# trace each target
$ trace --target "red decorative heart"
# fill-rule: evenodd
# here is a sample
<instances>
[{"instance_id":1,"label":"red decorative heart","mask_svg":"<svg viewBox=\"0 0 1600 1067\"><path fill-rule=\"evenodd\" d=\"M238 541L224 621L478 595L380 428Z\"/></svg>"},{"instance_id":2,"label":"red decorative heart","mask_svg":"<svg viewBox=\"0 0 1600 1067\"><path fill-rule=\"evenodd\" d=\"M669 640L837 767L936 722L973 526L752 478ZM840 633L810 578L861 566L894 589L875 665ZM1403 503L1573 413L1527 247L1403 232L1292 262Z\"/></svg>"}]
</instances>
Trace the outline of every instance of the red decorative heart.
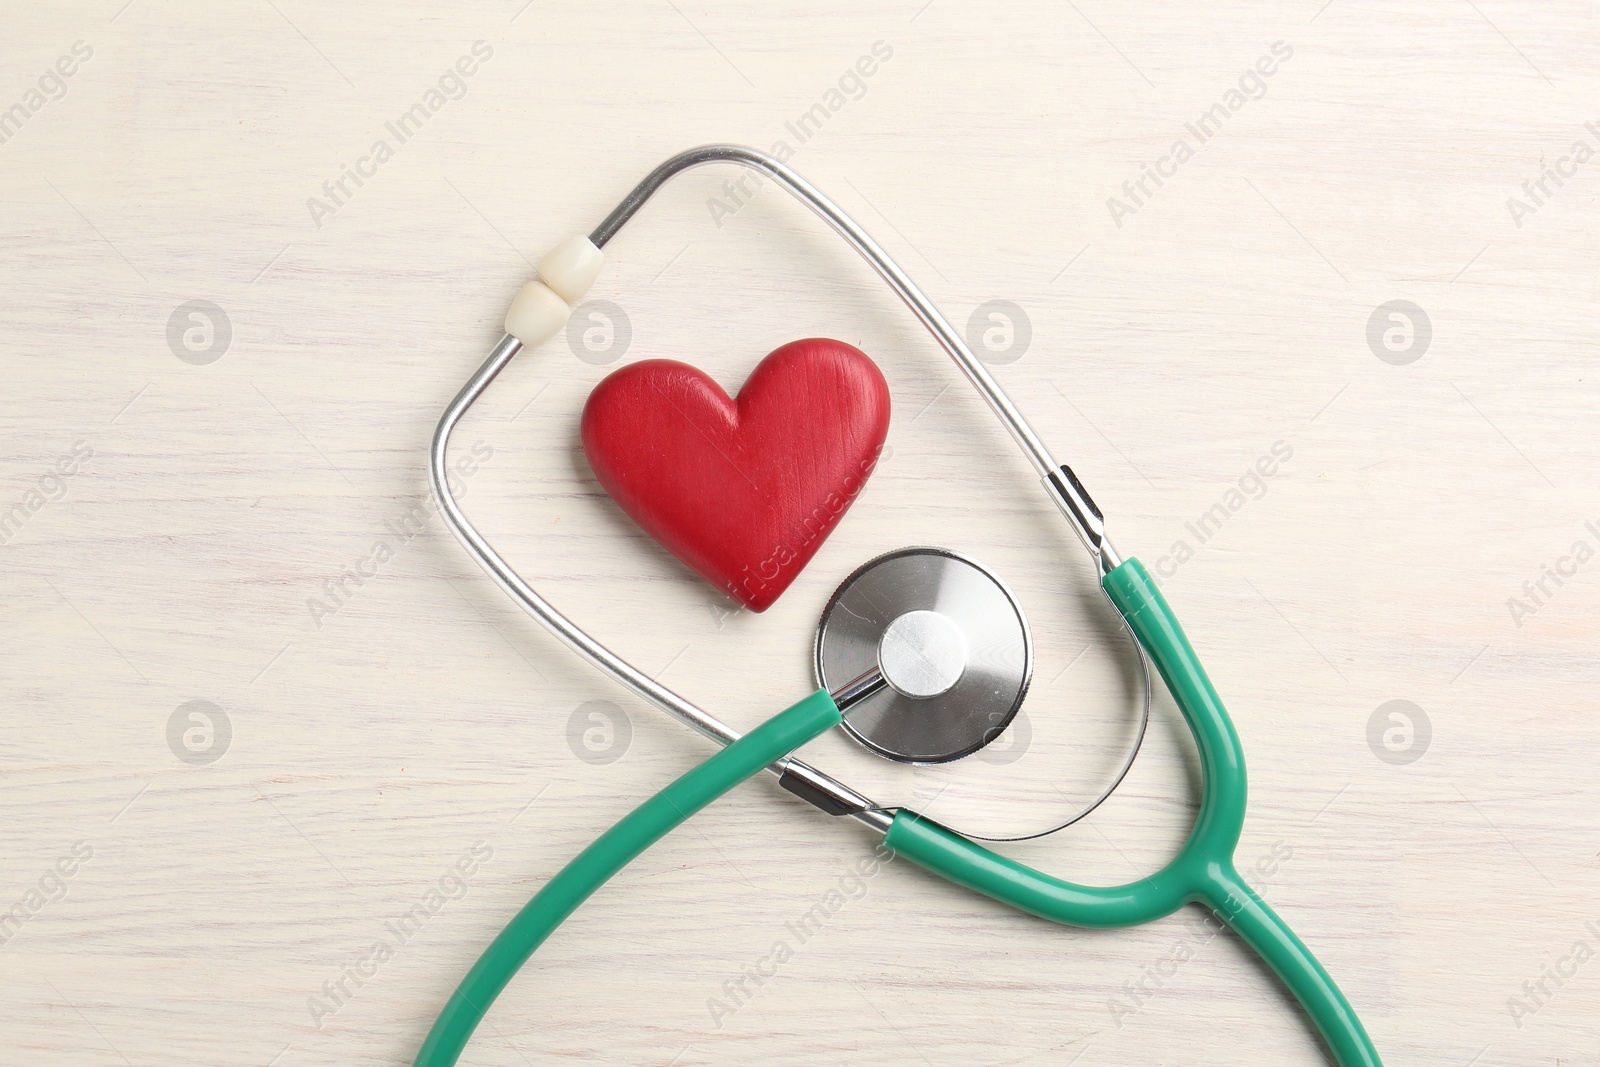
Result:
<instances>
[{"instance_id":1,"label":"red decorative heart","mask_svg":"<svg viewBox=\"0 0 1600 1067\"><path fill-rule=\"evenodd\" d=\"M871 473L886 437L890 406L887 384L875 364L861 351L839 341L816 338L789 343L772 352L757 366L734 401L701 370L672 360L647 360L625 366L604 379L589 396L581 421L581 438L588 461L605 490L638 525L692 569L755 612L764 611L787 588L835 528Z\"/></svg>"}]
</instances>

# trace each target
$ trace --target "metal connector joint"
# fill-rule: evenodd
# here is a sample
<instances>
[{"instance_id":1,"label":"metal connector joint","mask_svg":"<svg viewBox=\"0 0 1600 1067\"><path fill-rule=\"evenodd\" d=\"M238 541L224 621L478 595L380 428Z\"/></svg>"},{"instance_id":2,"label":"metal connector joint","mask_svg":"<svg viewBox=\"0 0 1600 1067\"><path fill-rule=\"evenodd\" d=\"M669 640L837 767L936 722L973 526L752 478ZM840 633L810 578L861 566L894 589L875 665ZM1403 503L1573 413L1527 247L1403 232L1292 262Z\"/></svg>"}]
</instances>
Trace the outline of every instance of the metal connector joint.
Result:
<instances>
[{"instance_id":1,"label":"metal connector joint","mask_svg":"<svg viewBox=\"0 0 1600 1067\"><path fill-rule=\"evenodd\" d=\"M872 804L869 800L805 765L792 763L779 777L779 785L830 816L858 815L872 809Z\"/></svg>"},{"instance_id":2,"label":"metal connector joint","mask_svg":"<svg viewBox=\"0 0 1600 1067\"><path fill-rule=\"evenodd\" d=\"M1068 465L1062 465L1045 476L1044 482L1051 497L1068 520L1085 547L1098 561L1103 572L1108 572L1122 562L1106 538L1103 514Z\"/></svg>"}]
</instances>

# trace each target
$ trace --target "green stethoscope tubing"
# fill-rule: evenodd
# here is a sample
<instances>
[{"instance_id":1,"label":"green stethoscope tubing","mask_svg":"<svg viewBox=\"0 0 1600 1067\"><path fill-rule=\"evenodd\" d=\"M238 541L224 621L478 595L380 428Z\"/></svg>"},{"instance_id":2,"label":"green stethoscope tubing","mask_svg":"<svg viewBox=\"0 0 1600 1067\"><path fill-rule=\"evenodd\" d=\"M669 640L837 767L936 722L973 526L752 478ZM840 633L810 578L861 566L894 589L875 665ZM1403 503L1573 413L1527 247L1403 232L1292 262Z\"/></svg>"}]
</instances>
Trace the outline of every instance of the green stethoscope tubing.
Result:
<instances>
[{"instance_id":1,"label":"green stethoscope tubing","mask_svg":"<svg viewBox=\"0 0 1600 1067\"><path fill-rule=\"evenodd\" d=\"M1243 881L1232 862L1246 808L1247 781L1242 748L1233 724L1170 607L1141 563L1130 558L1103 577L1105 589L1158 669L1196 741L1202 768L1202 796L1197 820L1178 855L1160 871L1139 881L1116 887L1088 887L1064 881L1002 856L910 811L898 812L884 840L888 849L949 880L1034 915L1065 925L1100 928L1130 927L1165 917L1188 902L1206 905L1260 955L1301 1003L1340 1067L1381 1067L1381 1060L1357 1016L1328 973L1278 915ZM414 1067L452 1067L488 1007L543 941L588 897L656 841L741 782L842 721L827 693L819 690L693 768L624 818L568 863L505 927L459 985L433 1026L415 1060Z\"/></svg>"},{"instance_id":2,"label":"green stethoscope tubing","mask_svg":"<svg viewBox=\"0 0 1600 1067\"><path fill-rule=\"evenodd\" d=\"M453 1065L490 1004L546 938L596 890L657 841L733 787L841 722L841 714L826 691L818 691L749 732L676 780L611 827L557 873L504 928L464 978L431 1029L414 1062L415 1067L449 1067Z\"/></svg>"}]
</instances>

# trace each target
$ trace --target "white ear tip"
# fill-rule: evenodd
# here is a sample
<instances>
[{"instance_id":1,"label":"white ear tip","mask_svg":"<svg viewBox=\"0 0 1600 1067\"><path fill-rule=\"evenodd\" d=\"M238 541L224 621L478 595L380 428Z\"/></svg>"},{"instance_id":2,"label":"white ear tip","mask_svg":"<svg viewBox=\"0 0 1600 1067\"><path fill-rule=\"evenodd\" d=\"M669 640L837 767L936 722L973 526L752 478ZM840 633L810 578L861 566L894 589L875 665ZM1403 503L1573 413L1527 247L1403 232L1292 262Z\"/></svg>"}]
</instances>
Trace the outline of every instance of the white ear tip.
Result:
<instances>
[{"instance_id":1,"label":"white ear tip","mask_svg":"<svg viewBox=\"0 0 1600 1067\"><path fill-rule=\"evenodd\" d=\"M505 332L514 336L527 348L537 346L563 330L571 310L559 294L543 282L536 279L525 284L518 292L506 314Z\"/></svg>"},{"instance_id":2,"label":"white ear tip","mask_svg":"<svg viewBox=\"0 0 1600 1067\"><path fill-rule=\"evenodd\" d=\"M545 283L569 304L577 304L587 292L599 273L605 255L586 236L578 235L565 240L541 258L537 265L538 274Z\"/></svg>"}]
</instances>

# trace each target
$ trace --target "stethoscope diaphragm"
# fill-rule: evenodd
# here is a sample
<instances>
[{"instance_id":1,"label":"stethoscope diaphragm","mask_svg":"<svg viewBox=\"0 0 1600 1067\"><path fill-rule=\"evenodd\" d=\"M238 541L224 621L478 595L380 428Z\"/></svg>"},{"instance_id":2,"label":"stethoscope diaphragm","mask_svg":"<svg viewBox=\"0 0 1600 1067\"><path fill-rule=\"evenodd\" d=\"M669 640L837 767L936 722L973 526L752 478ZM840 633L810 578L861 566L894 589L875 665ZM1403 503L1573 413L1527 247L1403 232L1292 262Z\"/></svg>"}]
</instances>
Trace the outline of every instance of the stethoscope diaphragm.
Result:
<instances>
[{"instance_id":1,"label":"stethoscope diaphragm","mask_svg":"<svg viewBox=\"0 0 1600 1067\"><path fill-rule=\"evenodd\" d=\"M1032 646L1026 619L1011 592L994 574L970 559L944 549L919 547L898 550L875 558L853 572L832 596L823 613L815 644L815 668L819 685L831 691L875 667L889 684L853 708L843 728L866 748L895 761L917 764L946 763L974 753L1000 736L1019 710L1031 680Z\"/></svg>"}]
</instances>

